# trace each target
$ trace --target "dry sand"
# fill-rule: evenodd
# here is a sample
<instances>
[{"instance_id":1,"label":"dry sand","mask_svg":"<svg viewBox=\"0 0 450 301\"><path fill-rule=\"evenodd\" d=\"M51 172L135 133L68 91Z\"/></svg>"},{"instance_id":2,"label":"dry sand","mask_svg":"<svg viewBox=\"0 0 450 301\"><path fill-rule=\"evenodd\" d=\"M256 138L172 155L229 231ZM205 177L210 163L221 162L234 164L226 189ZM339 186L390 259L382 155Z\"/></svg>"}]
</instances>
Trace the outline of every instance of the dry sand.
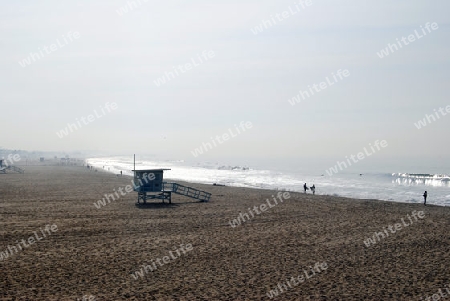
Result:
<instances>
[{"instance_id":1,"label":"dry sand","mask_svg":"<svg viewBox=\"0 0 450 301\"><path fill-rule=\"evenodd\" d=\"M230 227L229 221L237 217L240 212L248 212L247 208L262 204L276 192L269 191L195 184L191 185L214 194L209 203L198 203L185 197L174 195L171 207L155 204L142 208L135 207L136 193L132 192L98 210L93 204L109 192L129 184L132 179L72 166L27 166L25 174L0 174L0 253L23 239L27 239L46 225L57 225L57 231L0 262L0 300L80 300L84 296L94 296L96 300L269 300L267 293L317 262L326 262L329 268L286 290L273 300L418 300L450 285L450 208L385 202L373 200L358 200L298 193L291 193L291 198L235 228ZM414 211L424 211L425 217L368 247L362 241L375 233L406 218ZM178 248L182 245L192 244L192 250L136 280L131 275L142 267Z\"/></svg>"}]
</instances>

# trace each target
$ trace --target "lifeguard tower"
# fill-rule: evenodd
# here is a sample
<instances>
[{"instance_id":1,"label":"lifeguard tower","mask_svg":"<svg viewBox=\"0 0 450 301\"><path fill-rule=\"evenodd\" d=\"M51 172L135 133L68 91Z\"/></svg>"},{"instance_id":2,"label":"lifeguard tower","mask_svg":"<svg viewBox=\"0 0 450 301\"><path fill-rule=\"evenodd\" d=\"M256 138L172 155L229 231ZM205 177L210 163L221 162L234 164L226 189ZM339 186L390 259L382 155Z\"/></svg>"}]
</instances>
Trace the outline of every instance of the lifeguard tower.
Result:
<instances>
[{"instance_id":1,"label":"lifeguard tower","mask_svg":"<svg viewBox=\"0 0 450 301\"><path fill-rule=\"evenodd\" d=\"M175 183L163 182L163 174L165 170L171 170L169 169L152 169L138 170L134 169L134 191L138 192L137 204L146 204L147 200L156 199L160 199L164 203L166 199L171 204L171 197L172 193L183 195L195 199L197 199L202 202L206 202L210 200L211 194L207 192Z\"/></svg>"}]
</instances>

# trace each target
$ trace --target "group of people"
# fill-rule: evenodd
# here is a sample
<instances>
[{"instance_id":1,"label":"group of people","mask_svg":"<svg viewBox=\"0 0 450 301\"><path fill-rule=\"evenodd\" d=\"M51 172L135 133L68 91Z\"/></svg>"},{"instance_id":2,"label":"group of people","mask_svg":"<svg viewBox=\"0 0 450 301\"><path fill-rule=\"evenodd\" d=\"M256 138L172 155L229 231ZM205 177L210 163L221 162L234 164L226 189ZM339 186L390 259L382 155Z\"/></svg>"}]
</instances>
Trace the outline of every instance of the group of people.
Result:
<instances>
[{"instance_id":1,"label":"group of people","mask_svg":"<svg viewBox=\"0 0 450 301\"><path fill-rule=\"evenodd\" d=\"M304 190L304 192L305 194L308 189L309 189L311 190L314 195L315 193L315 187L314 183L313 186L309 187L311 188L308 188L306 183L305 182L303 186Z\"/></svg>"}]
</instances>

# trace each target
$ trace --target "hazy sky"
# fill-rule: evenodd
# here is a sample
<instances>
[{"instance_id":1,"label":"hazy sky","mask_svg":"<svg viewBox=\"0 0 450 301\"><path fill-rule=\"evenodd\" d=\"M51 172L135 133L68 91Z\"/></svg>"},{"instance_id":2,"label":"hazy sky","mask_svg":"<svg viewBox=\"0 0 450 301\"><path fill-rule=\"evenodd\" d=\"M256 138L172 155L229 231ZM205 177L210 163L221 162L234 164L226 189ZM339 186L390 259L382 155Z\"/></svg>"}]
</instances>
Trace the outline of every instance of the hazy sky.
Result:
<instances>
[{"instance_id":1,"label":"hazy sky","mask_svg":"<svg viewBox=\"0 0 450 301\"><path fill-rule=\"evenodd\" d=\"M133 8L126 13L127 1L94 0L84 1L1 1L0 30L1 147L30 150L91 150L124 153L151 153L193 159L191 151L246 120L254 126L203 154L204 158L239 156L266 158L312 156L344 156L357 153L376 140L386 140L389 146L380 151L380 156L448 156L450 145L449 133L450 117L433 111L450 105L448 88L450 75L450 4L449 0L427 1L385 1L311 0L310 5L289 0L265 1L208 1L202 0L128 1ZM287 101L303 90L330 79L339 69L348 71L349 75L293 106ZM416 29L420 37L381 58L376 53L403 38L415 33ZM439 114L439 119L418 130L415 124L427 114ZM56 133L78 121L82 126L60 138ZM255 27L271 17L276 23L266 21L262 32L254 35ZM427 22L436 22L439 28L423 34ZM168 72L174 72L174 77L164 83L154 84ZM174 66L190 64L191 70L178 71L175 75ZM102 110L108 102L117 104L116 110ZM198 55L209 53L214 55L200 62Z\"/></svg>"}]
</instances>

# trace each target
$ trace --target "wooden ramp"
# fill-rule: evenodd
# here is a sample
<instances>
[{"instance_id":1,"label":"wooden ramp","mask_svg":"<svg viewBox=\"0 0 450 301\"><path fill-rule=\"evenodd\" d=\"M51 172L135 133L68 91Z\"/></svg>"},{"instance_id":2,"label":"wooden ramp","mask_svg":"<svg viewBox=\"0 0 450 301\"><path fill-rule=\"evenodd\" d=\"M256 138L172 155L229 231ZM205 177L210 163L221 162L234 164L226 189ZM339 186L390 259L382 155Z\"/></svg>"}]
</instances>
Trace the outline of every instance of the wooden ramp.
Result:
<instances>
[{"instance_id":1,"label":"wooden ramp","mask_svg":"<svg viewBox=\"0 0 450 301\"><path fill-rule=\"evenodd\" d=\"M4 166L0 171L1 172L6 173L7 170L11 170L16 172L19 173L25 173L25 169L24 171L22 168L15 166L12 165L8 166Z\"/></svg>"},{"instance_id":2,"label":"wooden ramp","mask_svg":"<svg viewBox=\"0 0 450 301\"><path fill-rule=\"evenodd\" d=\"M182 195L195 199L197 199L203 202L208 202L210 199L211 195L212 194L207 192L196 189L195 188L182 185L181 184L164 182L163 184L164 186L163 191L172 192L177 194Z\"/></svg>"}]
</instances>

